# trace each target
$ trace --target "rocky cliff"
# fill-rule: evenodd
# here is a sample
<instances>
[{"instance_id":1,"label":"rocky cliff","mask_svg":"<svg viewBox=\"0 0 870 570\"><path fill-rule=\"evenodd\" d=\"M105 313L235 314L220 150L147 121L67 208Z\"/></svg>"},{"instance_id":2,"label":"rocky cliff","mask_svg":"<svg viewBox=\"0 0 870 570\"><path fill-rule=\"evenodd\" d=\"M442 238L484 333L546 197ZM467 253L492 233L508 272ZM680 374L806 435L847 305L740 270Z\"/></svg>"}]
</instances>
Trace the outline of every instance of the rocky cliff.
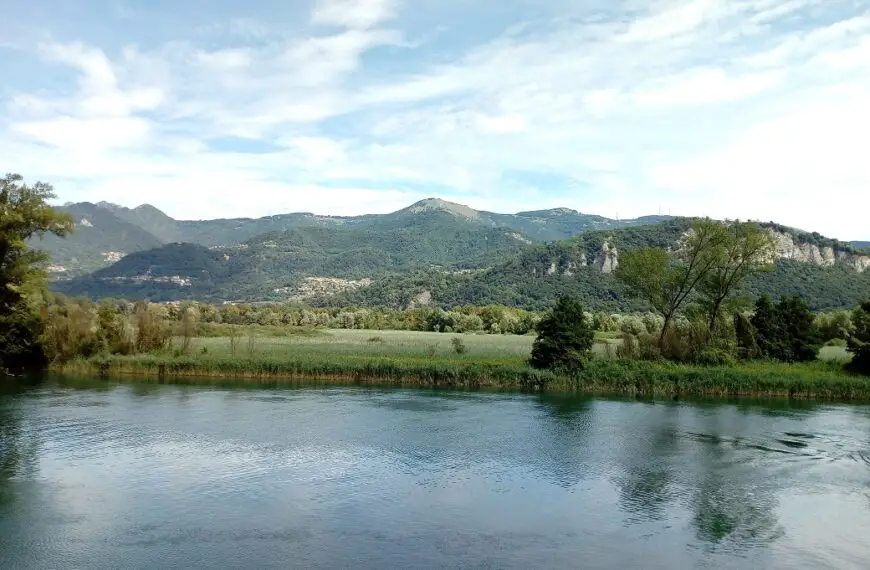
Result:
<instances>
[{"instance_id":1,"label":"rocky cliff","mask_svg":"<svg viewBox=\"0 0 870 570\"><path fill-rule=\"evenodd\" d=\"M831 267L840 264L862 273L870 269L870 255L865 255L831 246L820 246L806 242L788 232L769 230L774 240L774 259L786 259L803 263L808 263L822 267ZM575 255L570 263L562 259L551 262L545 273L548 275L561 274L569 276L573 274L577 267L588 266L607 275L615 272L619 265L619 251L616 245L618 238L611 236L589 255ZM538 274L537 269L532 272Z\"/></svg>"},{"instance_id":2,"label":"rocky cliff","mask_svg":"<svg viewBox=\"0 0 870 570\"><path fill-rule=\"evenodd\" d=\"M839 263L843 263L861 273L870 268L870 256L858 254L843 250L838 250L831 246L823 247L796 239L792 233L771 231L775 241L775 254L777 259L788 259L800 262L809 263L824 267L829 267Z\"/></svg>"}]
</instances>

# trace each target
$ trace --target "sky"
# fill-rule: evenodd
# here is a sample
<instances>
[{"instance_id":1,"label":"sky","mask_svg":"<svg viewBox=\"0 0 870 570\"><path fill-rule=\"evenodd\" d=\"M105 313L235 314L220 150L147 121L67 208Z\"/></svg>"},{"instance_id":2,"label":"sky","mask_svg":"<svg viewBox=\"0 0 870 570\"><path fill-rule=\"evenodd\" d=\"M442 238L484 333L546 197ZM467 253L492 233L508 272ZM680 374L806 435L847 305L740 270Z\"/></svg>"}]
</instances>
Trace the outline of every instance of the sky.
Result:
<instances>
[{"instance_id":1,"label":"sky","mask_svg":"<svg viewBox=\"0 0 870 570\"><path fill-rule=\"evenodd\" d=\"M255 216L301 211L340 215L390 212L432 195L498 213L560 206L620 219L657 213L774 221L844 239L870 239L870 0L247 0L36 0L29 2L0 1L3 22L0 37L0 170L53 184L60 202L105 200L132 207L147 202L180 219Z\"/></svg>"}]
</instances>

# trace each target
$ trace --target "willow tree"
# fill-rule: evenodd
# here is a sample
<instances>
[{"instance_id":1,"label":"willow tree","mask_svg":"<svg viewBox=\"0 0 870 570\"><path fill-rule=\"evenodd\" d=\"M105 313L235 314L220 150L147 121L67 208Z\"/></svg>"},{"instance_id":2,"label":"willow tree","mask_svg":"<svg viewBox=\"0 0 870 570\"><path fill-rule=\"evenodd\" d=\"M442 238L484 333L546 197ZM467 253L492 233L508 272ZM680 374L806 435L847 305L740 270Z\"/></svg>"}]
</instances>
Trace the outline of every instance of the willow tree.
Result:
<instances>
[{"instance_id":1,"label":"willow tree","mask_svg":"<svg viewBox=\"0 0 870 570\"><path fill-rule=\"evenodd\" d=\"M29 187L20 175L8 174L0 180L0 369L24 367L40 355L38 340L40 322L36 301L44 291L47 282L44 266L48 259L47 254L28 245L28 240L50 233L60 236L68 234L73 228L72 218L58 212L47 203L56 196L51 185L39 182Z\"/></svg>"}]
</instances>

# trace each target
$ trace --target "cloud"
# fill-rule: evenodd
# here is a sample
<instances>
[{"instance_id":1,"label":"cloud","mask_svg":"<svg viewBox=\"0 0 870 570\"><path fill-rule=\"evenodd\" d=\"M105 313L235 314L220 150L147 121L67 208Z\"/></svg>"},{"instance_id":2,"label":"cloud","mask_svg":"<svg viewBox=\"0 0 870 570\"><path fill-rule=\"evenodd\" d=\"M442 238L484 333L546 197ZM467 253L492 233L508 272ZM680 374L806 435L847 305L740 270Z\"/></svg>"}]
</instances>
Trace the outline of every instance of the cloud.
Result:
<instances>
[{"instance_id":1,"label":"cloud","mask_svg":"<svg viewBox=\"0 0 870 570\"><path fill-rule=\"evenodd\" d=\"M209 30L153 40L135 12L125 15L131 34L113 41L91 34L101 15L84 15L72 38L64 23L43 19L45 41L23 51L0 50L0 64L27 52L33 69L18 68L0 94L0 154L11 162L3 168L54 182L63 199L107 199L131 205L148 200L179 217L254 215L300 209L342 214L384 211L433 194L498 211L567 206L588 212L626 217L658 212L770 219L847 239L869 239L861 211L818 200L823 196L857 204L869 187L859 135L867 130L866 100L870 100L870 3L865 0L674 0L571 3L502 3L486 0L475 5L476 25L468 25L466 5L455 0L438 3L330 0L314 2L294 12L283 4L263 4L257 14L215 10ZM167 21L188 17L180 8L159 13ZM31 16L21 4L18 21Z\"/></svg>"},{"instance_id":2,"label":"cloud","mask_svg":"<svg viewBox=\"0 0 870 570\"><path fill-rule=\"evenodd\" d=\"M317 0L312 16L312 23L319 25L329 25L360 29L367 29L396 16L396 2L392 0Z\"/></svg>"}]
</instances>

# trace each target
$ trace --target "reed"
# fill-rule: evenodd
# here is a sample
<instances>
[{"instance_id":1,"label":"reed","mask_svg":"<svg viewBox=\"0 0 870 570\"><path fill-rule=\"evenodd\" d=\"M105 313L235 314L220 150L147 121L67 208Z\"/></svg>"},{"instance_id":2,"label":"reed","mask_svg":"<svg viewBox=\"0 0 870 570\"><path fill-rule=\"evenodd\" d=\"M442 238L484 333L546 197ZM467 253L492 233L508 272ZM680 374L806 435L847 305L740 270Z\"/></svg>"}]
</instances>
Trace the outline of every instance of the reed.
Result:
<instances>
[{"instance_id":1,"label":"reed","mask_svg":"<svg viewBox=\"0 0 870 570\"><path fill-rule=\"evenodd\" d=\"M234 358L228 353L195 353L191 355L151 354L126 356L116 355L72 360L56 368L60 372L98 375L113 377L135 376L147 381L194 383L253 383L274 385L318 382L454 388L540 390L648 396L764 396L837 400L870 400L870 377L849 374L836 362L818 362L791 364L762 361L743 363L732 366L702 366L623 359L592 358L580 375L569 377L533 369L514 358L439 356L433 358L411 354L390 357L346 354L301 353L285 354L257 351Z\"/></svg>"}]
</instances>

